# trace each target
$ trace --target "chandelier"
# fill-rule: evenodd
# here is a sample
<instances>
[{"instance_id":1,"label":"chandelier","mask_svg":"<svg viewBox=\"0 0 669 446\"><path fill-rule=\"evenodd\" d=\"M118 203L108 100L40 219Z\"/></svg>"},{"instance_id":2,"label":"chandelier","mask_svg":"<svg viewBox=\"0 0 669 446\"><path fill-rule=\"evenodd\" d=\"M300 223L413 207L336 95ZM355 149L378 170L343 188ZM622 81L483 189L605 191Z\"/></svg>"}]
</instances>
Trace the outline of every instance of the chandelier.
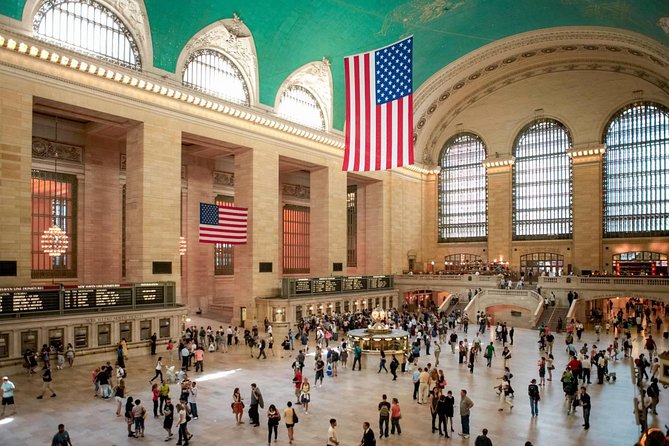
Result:
<instances>
[{"instance_id":1,"label":"chandelier","mask_svg":"<svg viewBox=\"0 0 669 446\"><path fill-rule=\"evenodd\" d=\"M187 242L185 238L186 237L180 236L179 247L179 253L182 257L183 256L186 254L187 250Z\"/></svg>"},{"instance_id":2,"label":"chandelier","mask_svg":"<svg viewBox=\"0 0 669 446\"><path fill-rule=\"evenodd\" d=\"M65 232L57 225L54 224L46 230L45 230L41 237L41 248L44 253L52 257L60 256L66 253L69 245L69 238Z\"/></svg>"}]
</instances>

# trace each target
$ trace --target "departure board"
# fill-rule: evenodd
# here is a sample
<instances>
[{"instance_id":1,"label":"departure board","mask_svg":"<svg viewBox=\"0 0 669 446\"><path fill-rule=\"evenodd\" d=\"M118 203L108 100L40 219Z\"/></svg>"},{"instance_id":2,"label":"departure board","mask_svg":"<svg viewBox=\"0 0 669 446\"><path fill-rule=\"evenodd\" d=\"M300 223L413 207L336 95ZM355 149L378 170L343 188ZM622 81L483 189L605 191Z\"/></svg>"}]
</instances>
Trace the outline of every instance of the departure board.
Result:
<instances>
[{"instance_id":1,"label":"departure board","mask_svg":"<svg viewBox=\"0 0 669 446\"><path fill-rule=\"evenodd\" d=\"M0 314L22 313L56 311L59 311L59 287L42 287L33 289L27 288L0 288Z\"/></svg>"},{"instance_id":2,"label":"departure board","mask_svg":"<svg viewBox=\"0 0 669 446\"><path fill-rule=\"evenodd\" d=\"M321 278L285 279L289 286L285 287L289 295L312 295L336 293L357 292L376 290L392 289L393 285L392 276L386 275L381 276L345 276Z\"/></svg>"},{"instance_id":3,"label":"departure board","mask_svg":"<svg viewBox=\"0 0 669 446\"><path fill-rule=\"evenodd\" d=\"M137 284L135 289L136 291L136 305L149 304L161 304L165 302L164 288L163 284L157 283L144 283L140 284Z\"/></svg>"}]
</instances>

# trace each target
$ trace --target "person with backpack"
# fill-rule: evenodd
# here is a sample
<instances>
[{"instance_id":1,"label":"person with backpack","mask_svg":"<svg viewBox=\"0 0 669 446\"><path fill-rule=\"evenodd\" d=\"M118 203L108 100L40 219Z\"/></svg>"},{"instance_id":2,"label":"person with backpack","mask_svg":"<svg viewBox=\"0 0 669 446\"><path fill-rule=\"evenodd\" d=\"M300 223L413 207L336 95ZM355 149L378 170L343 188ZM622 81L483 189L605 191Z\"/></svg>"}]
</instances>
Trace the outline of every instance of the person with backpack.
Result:
<instances>
[{"instance_id":1,"label":"person with backpack","mask_svg":"<svg viewBox=\"0 0 669 446\"><path fill-rule=\"evenodd\" d=\"M660 391L658 383L658 378L653 377L651 380L651 383L646 390L647 396L651 398L651 403L650 408L653 414L656 415L658 414L656 409L659 402L659 395Z\"/></svg>"},{"instance_id":2,"label":"person with backpack","mask_svg":"<svg viewBox=\"0 0 669 446\"><path fill-rule=\"evenodd\" d=\"M538 415L538 403L540 399L539 387L537 383L536 379L532 379L528 387L528 394L530 402L531 413L533 417Z\"/></svg>"},{"instance_id":3,"label":"person with backpack","mask_svg":"<svg viewBox=\"0 0 669 446\"><path fill-rule=\"evenodd\" d=\"M393 356L392 354L392 359L390 365L390 371L393 377L393 381L398 379L397 378L397 370L399 366L399 362L394 354Z\"/></svg>"},{"instance_id":4,"label":"person with backpack","mask_svg":"<svg viewBox=\"0 0 669 446\"><path fill-rule=\"evenodd\" d=\"M334 347L331 351L330 357L330 361L332 373L332 376L337 376L337 365L340 359L340 355L338 349Z\"/></svg>"}]
</instances>

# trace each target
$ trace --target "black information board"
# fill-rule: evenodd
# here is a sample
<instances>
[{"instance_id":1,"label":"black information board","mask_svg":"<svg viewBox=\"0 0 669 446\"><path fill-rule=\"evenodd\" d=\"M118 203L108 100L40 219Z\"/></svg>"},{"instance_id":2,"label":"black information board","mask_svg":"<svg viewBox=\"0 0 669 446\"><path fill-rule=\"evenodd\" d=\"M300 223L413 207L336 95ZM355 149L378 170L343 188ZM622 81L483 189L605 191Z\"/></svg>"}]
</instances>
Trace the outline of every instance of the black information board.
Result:
<instances>
[{"instance_id":1,"label":"black information board","mask_svg":"<svg viewBox=\"0 0 669 446\"><path fill-rule=\"evenodd\" d=\"M64 291L64 309L96 308L122 306L132 306L132 286L112 285L107 286L101 285L94 285L92 286L66 287Z\"/></svg>"},{"instance_id":2,"label":"black information board","mask_svg":"<svg viewBox=\"0 0 669 446\"><path fill-rule=\"evenodd\" d=\"M387 289L391 287L391 283L390 276L369 276L367 279L367 289L371 290L374 289Z\"/></svg>"},{"instance_id":3,"label":"black information board","mask_svg":"<svg viewBox=\"0 0 669 446\"><path fill-rule=\"evenodd\" d=\"M347 277L343 278L343 291L352 291L367 290L367 278L360 276L358 277Z\"/></svg>"},{"instance_id":4,"label":"black information board","mask_svg":"<svg viewBox=\"0 0 669 446\"><path fill-rule=\"evenodd\" d=\"M342 278L316 278L312 280L312 294L330 293L337 292L341 292L342 288Z\"/></svg>"},{"instance_id":5,"label":"black information board","mask_svg":"<svg viewBox=\"0 0 669 446\"><path fill-rule=\"evenodd\" d=\"M147 304L161 304L165 302L164 285L157 283L151 284L140 284L135 288L136 292L136 305Z\"/></svg>"},{"instance_id":6,"label":"black information board","mask_svg":"<svg viewBox=\"0 0 669 446\"><path fill-rule=\"evenodd\" d=\"M39 288L34 289L10 288L0 288L0 313L4 314L36 312L43 311L59 311L59 289Z\"/></svg>"},{"instance_id":7,"label":"black information board","mask_svg":"<svg viewBox=\"0 0 669 446\"><path fill-rule=\"evenodd\" d=\"M311 280L309 279L299 279L295 281L295 294L311 294Z\"/></svg>"},{"instance_id":8,"label":"black information board","mask_svg":"<svg viewBox=\"0 0 669 446\"><path fill-rule=\"evenodd\" d=\"M392 276L385 275L383 276L344 276L321 278L289 279L290 287L285 287L291 295L304 295L325 294L347 292L358 292L370 290L375 290L392 289Z\"/></svg>"}]
</instances>

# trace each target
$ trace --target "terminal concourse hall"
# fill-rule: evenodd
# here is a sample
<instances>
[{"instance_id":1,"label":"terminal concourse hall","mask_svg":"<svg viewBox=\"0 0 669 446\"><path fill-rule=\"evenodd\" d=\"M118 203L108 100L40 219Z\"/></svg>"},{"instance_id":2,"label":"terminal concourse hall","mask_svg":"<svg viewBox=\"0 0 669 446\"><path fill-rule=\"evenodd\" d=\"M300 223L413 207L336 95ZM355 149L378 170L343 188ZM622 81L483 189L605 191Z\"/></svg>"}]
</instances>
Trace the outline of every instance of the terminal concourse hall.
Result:
<instances>
[{"instance_id":1,"label":"terminal concourse hall","mask_svg":"<svg viewBox=\"0 0 669 446\"><path fill-rule=\"evenodd\" d=\"M116 346L125 338L129 357L143 372L129 374L133 390L150 399L143 375L152 373L151 339L155 334L159 352L191 322L247 328L272 323L277 344L304 321L383 310L460 312L476 320L477 311L518 328L518 353L514 355L519 401L509 424L496 420L496 397L477 389L466 372L445 364L454 384L473 391L472 443L487 416L494 444L596 444L616 431L612 407L620 408L622 432L608 444L635 444L641 431L630 414L639 391L632 383L630 361L617 363L618 381L593 393L592 430L583 434L580 423L562 421L562 392L557 381L542 402L547 416L528 428L525 387L536 362L536 328L570 318L584 321L588 345L596 341L594 326L630 303L632 312L669 304L669 3L665 0L400 0L244 1L184 0L7 0L0 2L0 371L17 384L17 416L5 426L15 444L44 444L57 430L56 406L34 400L42 381L22 376L25 351L71 344L77 353L74 370L54 371L59 401L67 398L64 374L85 388L91 368L115 358ZM411 119L401 138L413 151L413 163L384 170L346 169L347 138L361 122L347 116L347 57L405 43L411 41L410 62L400 74L410 79ZM219 378L224 409L233 388L250 386L237 377L257 373L259 386L283 409L285 402L268 371L291 375L290 363L274 357L263 367L240 352L211 362L211 372L237 372L203 381L202 406L215 408L210 396ZM373 375L360 379L374 394L365 395L370 411L355 408L355 423L344 420L345 405L332 399L347 444L359 441L364 416L377 431L375 406L384 390ZM410 396L410 376L405 375L399 400L408 418L402 435L419 444L436 443ZM232 236L204 240L202 225L216 223L216 213L237 218ZM88 395L67 411L115 416ZM81 420L72 416L65 423L76 444L87 444ZM43 415L47 425L35 443L18 433L37 425ZM660 352L669 349L665 326L651 332ZM661 429L669 420L662 391L659 415L648 420ZM201 438L219 438L206 416L201 416ZM299 431L327 432L327 425L308 419ZM637 357L653 324L632 339ZM559 336L555 372L562 371L566 359ZM344 397L361 393L356 383L341 385ZM376 356L369 356L362 374L375 372ZM479 382L491 389L501 368ZM103 432L124 434L123 422ZM250 445L265 440L260 436L243 438ZM201 206L214 212L202 221ZM228 412L220 422L233 427Z\"/></svg>"}]
</instances>

